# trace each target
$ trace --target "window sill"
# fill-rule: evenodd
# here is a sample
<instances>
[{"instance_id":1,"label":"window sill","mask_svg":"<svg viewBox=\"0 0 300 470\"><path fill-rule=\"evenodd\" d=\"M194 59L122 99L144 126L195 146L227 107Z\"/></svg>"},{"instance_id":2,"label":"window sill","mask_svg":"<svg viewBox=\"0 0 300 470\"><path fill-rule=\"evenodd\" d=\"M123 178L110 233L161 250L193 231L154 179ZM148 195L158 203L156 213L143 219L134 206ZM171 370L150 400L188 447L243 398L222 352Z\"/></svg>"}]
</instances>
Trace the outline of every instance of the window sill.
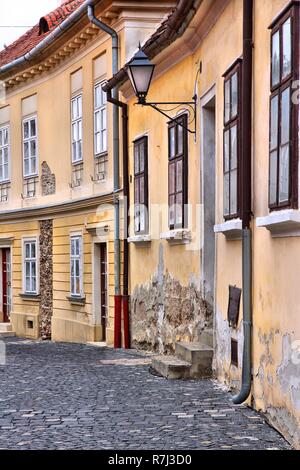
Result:
<instances>
[{"instance_id":1,"label":"window sill","mask_svg":"<svg viewBox=\"0 0 300 470\"><path fill-rule=\"evenodd\" d=\"M100 177L99 179L96 177L91 177L92 182L96 184L100 184L107 183L107 179L106 177L101 179Z\"/></svg>"},{"instance_id":2,"label":"window sill","mask_svg":"<svg viewBox=\"0 0 300 470\"><path fill-rule=\"evenodd\" d=\"M127 239L128 243L132 243L141 245L143 244L147 244L151 242L151 235L147 234L143 234L139 235L136 235L132 236Z\"/></svg>"},{"instance_id":3,"label":"window sill","mask_svg":"<svg viewBox=\"0 0 300 470\"><path fill-rule=\"evenodd\" d=\"M76 305L85 305L86 303L86 298L85 296L79 297L81 296L67 296L67 298L71 304Z\"/></svg>"},{"instance_id":4,"label":"window sill","mask_svg":"<svg viewBox=\"0 0 300 470\"><path fill-rule=\"evenodd\" d=\"M264 217L260 217L256 219L256 226L259 228L265 228L270 231L271 235L275 238L294 237L300 237L300 211L291 209L289 210L285 210L272 213Z\"/></svg>"},{"instance_id":5,"label":"window sill","mask_svg":"<svg viewBox=\"0 0 300 470\"><path fill-rule=\"evenodd\" d=\"M31 179L35 179L39 178L39 174L37 172L36 174L28 175L23 175L23 180L27 181L27 180Z\"/></svg>"},{"instance_id":6,"label":"window sill","mask_svg":"<svg viewBox=\"0 0 300 470\"><path fill-rule=\"evenodd\" d=\"M19 295L23 300L27 300L39 302L40 300L40 294L21 293Z\"/></svg>"},{"instance_id":7,"label":"window sill","mask_svg":"<svg viewBox=\"0 0 300 470\"><path fill-rule=\"evenodd\" d=\"M241 219L234 219L225 222L221 224L217 225L214 226L214 232L217 234L221 233L225 236L227 240L232 241L241 240L242 238L242 223Z\"/></svg>"},{"instance_id":8,"label":"window sill","mask_svg":"<svg viewBox=\"0 0 300 470\"><path fill-rule=\"evenodd\" d=\"M160 234L160 239L165 240L166 240L170 243L175 244L183 244L190 243L192 238L191 231L187 229L174 229Z\"/></svg>"}]
</instances>

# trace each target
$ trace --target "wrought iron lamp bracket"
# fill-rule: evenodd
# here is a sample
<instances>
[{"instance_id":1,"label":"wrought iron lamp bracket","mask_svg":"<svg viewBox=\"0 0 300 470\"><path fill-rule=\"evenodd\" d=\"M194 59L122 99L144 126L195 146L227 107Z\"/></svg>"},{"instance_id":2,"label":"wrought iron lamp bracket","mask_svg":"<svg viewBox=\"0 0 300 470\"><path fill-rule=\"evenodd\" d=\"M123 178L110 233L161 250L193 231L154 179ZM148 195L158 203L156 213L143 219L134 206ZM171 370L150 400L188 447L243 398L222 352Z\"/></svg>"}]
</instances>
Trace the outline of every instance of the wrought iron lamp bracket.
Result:
<instances>
[{"instance_id":1,"label":"wrought iron lamp bracket","mask_svg":"<svg viewBox=\"0 0 300 470\"><path fill-rule=\"evenodd\" d=\"M147 102L145 97L140 97L136 104L143 106L148 106L154 109L164 116L169 119L170 122L175 122L187 131L192 134L196 134L197 114L197 95L194 94L193 101L187 102ZM180 106L184 106L188 107L188 111L191 116L192 113L192 118L189 123L189 125L194 123L194 129L191 129L180 122L177 117L171 117L168 113L167 115L167 110L161 109L160 110L159 106L172 106L178 109Z\"/></svg>"}]
</instances>

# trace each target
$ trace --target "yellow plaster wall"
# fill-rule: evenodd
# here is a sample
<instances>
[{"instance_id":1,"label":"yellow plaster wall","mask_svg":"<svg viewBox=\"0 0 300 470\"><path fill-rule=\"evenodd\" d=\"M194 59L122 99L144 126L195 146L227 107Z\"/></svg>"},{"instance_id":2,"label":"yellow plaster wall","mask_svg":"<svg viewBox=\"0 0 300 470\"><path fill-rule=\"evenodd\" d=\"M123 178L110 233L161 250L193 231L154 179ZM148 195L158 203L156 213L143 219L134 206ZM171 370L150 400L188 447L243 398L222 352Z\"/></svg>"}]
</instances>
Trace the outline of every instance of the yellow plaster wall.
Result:
<instances>
[{"instance_id":1,"label":"yellow plaster wall","mask_svg":"<svg viewBox=\"0 0 300 470\"><path fill-rule=\"evenodd\" d=\"M38 338L39 306L39 302L34 299L22 299L20 296L23 292L22 261L22 241L24 237L39 237L39 226L37 221L29 222L24 221L14 224L4 225L0 224L0 240L7 239L12 237L11 248L12 276L12 304L11 319L14 330L19 332L21 336L32 337ZM33 329L28 328L27 321L29 320L33 321Z\"/></svg>"},{"instance_id":2,"label":"yellow plaster wall","mask_svg":"<svg viewBox=\"0 0 300 470\"><path fill-rule=\"evenodd\" d=\"M274 239L266 228L257 228L254 224L253 245L254 281L253 300L253 343L254 381L253 394L256 407L267 412L272 422L300 449L300 401L299 368L297 361L297 348L293 350L300 338L298 283L300 263L299 259L300 247L298 238L288 238ZM268 26L288 2L281 0L263 0L255 5L255 43L254 56L255 60L254 77L255 88L254 107L254 176L253 183L254 211L256 218L268 215L269 211L268 206L269 128L270 66L270 33Z\"/></svg>"}]
</instances>

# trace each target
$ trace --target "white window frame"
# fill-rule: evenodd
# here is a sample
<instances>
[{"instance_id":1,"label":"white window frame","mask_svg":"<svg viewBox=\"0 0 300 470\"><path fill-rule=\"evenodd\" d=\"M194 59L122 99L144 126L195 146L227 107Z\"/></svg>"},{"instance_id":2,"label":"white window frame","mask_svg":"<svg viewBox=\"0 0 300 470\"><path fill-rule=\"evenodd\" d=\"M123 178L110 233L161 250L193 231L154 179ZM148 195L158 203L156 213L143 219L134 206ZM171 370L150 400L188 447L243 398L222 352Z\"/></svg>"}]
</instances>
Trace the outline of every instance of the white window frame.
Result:
<instances>
[{"instance_id":1,"label":"white window frame","mask_svg":"<svg viewBox=\"0 0 300 470\"><path fill-rule=\"evenodd\" d=\"M75 298L78 297L80 298L84 296L83 293L83 238L82 234L71 234L70 237L70 295ZM73 264L77 262L78 261L79 272L79 276L72 276L72 268ZM75 239L79 241L78 247L79 249L77 253L72 253L72 243ZM76 278L79 277L79 292L76 291ZM72 288L74 284L75 289ZM74 282L72 282L73 280L74 278Z\"/></svg>"},{"instance_id":2,"label":"white window frame","mask_svg":"<svg viewBox=\"0 0 300 470\"><path fill-rule=\"evenodd\" d=\"M83 148L82 144L83 140L83 126L82 122L83 108L83 96L81 92L71 98L71 146L72 164L76 164L83 161ZM74 138L73 127L77 128L77 138ZM73 103L76 103L76 115L73 115ZM80 101L80 106L78 105Z\"/></svg>"},{"instance_id":3,"label":"white window frame","mask_svg":"<svg viewBox=\"0 0 300 470\"><path fill-rule=\"evenodd\" d=\"M30 178L28 177L38 176L38 128L37 115L33 115L23 119L22 124L23 147L23 172L24 178ZM24 129L27 122L30 130L30 121L35 121L36 134L34 135L29 134L29 136L25 138L25 134ZM25 163L25 144L28 143L29 152L28 155L29 167L29 171L30 172L26 173L25 168L26 168ZM30 155L30 143L35 141L36 151L35 155ZM32 171L32 159L36 160L35 161L36 171Z\"/></svg>"},{"instance_id":4,"label":"white window frame","mask_svg":"<svg viewBox=\"0 0 300 470\"><path fill-rule=\"evenodd\" d=\"M11 125L7 124L5 125L1 125L0 128L0 183L5 183L10 181L10 126ZM3 136L5 131L7 131L7 142L5 145ZM4 159L4 152L6 148L7 150L7 161L5 164ZM7 177L4 176L4 168L7 164ZM2 133L2 137L1 139L1 135Z\"/></svg>"},{"instance_id":5,"label":"white window frame","mask_svg":"<svg viewBox=\"0 0 300 470\"><path fill-rule=\"evenodd\" d=\"M39 246L37 237L31 237L29 238L23 238L22 241L22 259L23 257L22 266L23 288L23 293L26 295L38 295L39 291ZM27 291L26 284L26 264L29 263L35 263L36 281L35 290L31 289ZM35 257L31 257L27 258L26 255L26 244L35 244ZM31 288L32 286L32 280L30 280ZM32 270L32 267L30 267L30 274Z\"/></svg>"},{"instance_id":6,"label":"white window frame","mask_svg":"<svg viewBox=\"0 0 300 470\"><path fill-rule=\"evenodd\" d=\"M102 89L102 85L105 83L103 82L97 82L94 86L94 156L96 157L102 154L107 153L108 149L107 136L107 106L106 93ZM100 103L97 104L96 95L98 89L100 89ZM99 135L99 148L97 148L97 139ZM97 117L99 114L99 129L97 123Z\"/></svg>"}]
</instances>

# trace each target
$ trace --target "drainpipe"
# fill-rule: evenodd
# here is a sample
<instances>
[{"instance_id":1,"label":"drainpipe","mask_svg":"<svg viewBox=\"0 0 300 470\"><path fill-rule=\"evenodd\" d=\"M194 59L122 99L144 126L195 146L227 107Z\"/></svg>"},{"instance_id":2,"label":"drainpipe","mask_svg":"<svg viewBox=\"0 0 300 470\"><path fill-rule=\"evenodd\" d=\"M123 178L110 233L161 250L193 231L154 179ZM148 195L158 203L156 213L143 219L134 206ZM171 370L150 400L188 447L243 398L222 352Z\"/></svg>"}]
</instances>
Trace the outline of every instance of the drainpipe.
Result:
<instances>
[{"instance_id":1,"label":"drainpipe","mask_svg":"<svg viewBox=\"0 0 300 470\"><path fill-rule=\"evenodd\" d=\"M251 392L252 376L251 366L252 318L252 247L251 241L252 237L251 228L251 193L252 147L252 86L253 80L252 63L253 59L252 55L253 47L253 0L243 0L243 60L242 83L242 137L241 152L241 198L242 234L242 262L243 302L243 322L244 342L242 376L242 385L240 393L232 399L234 404L241 404L247 400Z\"/></svg>"},{"instance_id":2,"label":"drainpipe","mask_svg":"<svg viewBox=\"0 0 300 470\"><path fill-rule=\"evenodd\" d=\"M86 11L87 6L89 5L93 6L97 0L87 0L76 10L72 13L59 25L51 32L40 42L34 47L30 51L9 63L4 65L0 69L0 75L5 74L12 71L16 67L21 66L28 62L38 59L39 57L46 49L50 45L57 39L61 36L75 24Z\"/></svg>"},{"instance_id":3,"label":"drainpipe","mask_svg":"<svg viewBox=\"0 0 300 470\"><path fill-rule=\"evenodd\" d=\"M129 213L130 196L129 189L129 177L128 166L129 162L128 147L128 107L126 103L112 97L112 90L104 84L103 89L107 94L107 101L122 109L122 133L123 139L122 143L123 163L123 182L124 204L124 240L123 245L124 249L123 270L123 294L122 298L123 312L124 348L129 350L130 346L130 340L129 307L129 295L128 291L129 277L129 249L128 245L129 227L130 220Z\"/></svg>"},{"instance_id":4,"label":"drainpipe","mask_svg":"<svg viewBox=\"0 0 300 470\"><path fill-rule=\"evenodd\" d=\"M113 111L113 162L114 174L113 178L114 184L114 258L114 281L115 285L114 308L114 348L121 348L121 306L120 283L120 211L118 194L120 189L119 184L119 109L115 102L114 104ZM112 74L115 75L118 71L118 64L119 60L118 55L118 36L116 31L95 17L93 1L88 2L87 11L89 20L100 29L110 35L112 39ZM112 96L114 100L118 100L118 87L114 88Z\"/></svg>"}]
</instances>

